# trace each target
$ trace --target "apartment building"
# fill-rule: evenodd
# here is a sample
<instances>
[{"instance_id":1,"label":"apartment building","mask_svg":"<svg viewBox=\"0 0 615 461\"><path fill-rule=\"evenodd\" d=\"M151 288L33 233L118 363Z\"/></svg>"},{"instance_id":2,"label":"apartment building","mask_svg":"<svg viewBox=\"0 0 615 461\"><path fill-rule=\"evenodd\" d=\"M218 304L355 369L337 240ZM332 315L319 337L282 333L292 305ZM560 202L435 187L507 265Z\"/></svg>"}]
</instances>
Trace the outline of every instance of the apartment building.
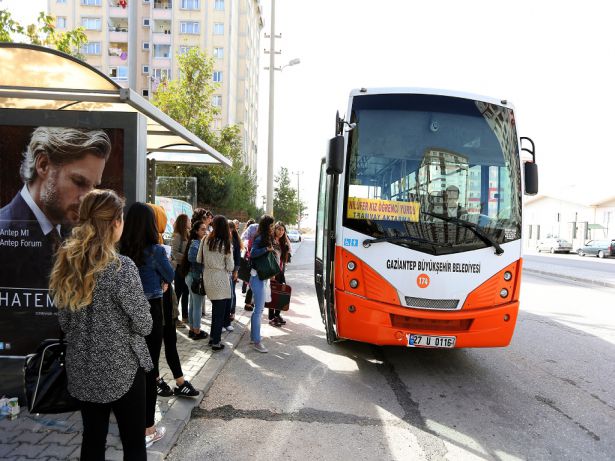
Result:
<instances>
[{"instance_id":1,"label":"apartment building","mask_svg":"<svg viewBox=\"0 0 615 461\"><path fill-rule=\"evenodd\" d=\"M177 78L179 73L177 55L197 46L215 59L213 80L220 84L212 102L221 109L214 123L213 129L219 129L228 124L238 124L242 126L244 161L255 172L257 151L260 50L260 39L263 26L263 16L260 0L131 0L138 2L137 25L137 91L147 99L162 80ZM72 29L79 26L85 27L89 42L82 51L90 65L95 67L123 86L128 86L129 61L133 57L128 55L128 4L128 0L48 0L48 12L56 17L56 24L59 29Z\"/></svg>"}]
</instances>

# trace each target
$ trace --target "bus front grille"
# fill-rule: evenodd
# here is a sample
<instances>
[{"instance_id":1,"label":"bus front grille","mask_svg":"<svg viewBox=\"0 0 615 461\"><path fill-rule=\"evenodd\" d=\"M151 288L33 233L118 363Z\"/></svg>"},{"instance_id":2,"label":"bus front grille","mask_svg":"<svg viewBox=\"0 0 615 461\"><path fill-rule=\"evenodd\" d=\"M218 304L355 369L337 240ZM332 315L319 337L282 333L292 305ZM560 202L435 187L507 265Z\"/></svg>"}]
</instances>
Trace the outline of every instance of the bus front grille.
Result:
<instances>
[{"instance_id":1,"label":"bus front grille","mask_svg":"<svg viewBox=\"0 0 615 461\"><path fill-rule=\"evenodd\" d=\"M452 299L434 299L422 298L406 296L405 299L407 306L417 308L441 310L456 310L460 300Z\"/></svg>"}]
</instances>

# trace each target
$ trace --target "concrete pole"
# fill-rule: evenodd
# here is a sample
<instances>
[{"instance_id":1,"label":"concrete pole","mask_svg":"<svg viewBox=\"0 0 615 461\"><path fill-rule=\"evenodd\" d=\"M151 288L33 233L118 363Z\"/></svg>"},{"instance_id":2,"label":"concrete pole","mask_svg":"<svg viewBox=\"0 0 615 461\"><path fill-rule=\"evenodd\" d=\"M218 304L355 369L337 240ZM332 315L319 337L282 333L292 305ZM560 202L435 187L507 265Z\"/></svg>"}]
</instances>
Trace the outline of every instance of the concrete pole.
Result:
<instances>
[{"instance_id":1,"label":"concrete pole","mask_svg":"<svg viewBox=\"0 0 615 461\"><path fill-rule=\"evenodd\" d=\"M138 23L138 10L137 10L139 2L135 1L128 1L128 80L129 88L137 92L137 32L139 24Z\"/></svg>"},{"instance_id":2,"label":"concrete pole","mask_svg":"<svg viewBox=\"0 0 615 461\"><path fill-rule=\"evenodd\" d=\"M267 192L266 213L273 216L273 183L274 161L273 151L274 135L274 86L275 64L275 0L271 0L271 21L270 42L269 53L270 57L269 70L269 105L268 138L268 151L267 174Z\"/></svg>"}]
</instances>

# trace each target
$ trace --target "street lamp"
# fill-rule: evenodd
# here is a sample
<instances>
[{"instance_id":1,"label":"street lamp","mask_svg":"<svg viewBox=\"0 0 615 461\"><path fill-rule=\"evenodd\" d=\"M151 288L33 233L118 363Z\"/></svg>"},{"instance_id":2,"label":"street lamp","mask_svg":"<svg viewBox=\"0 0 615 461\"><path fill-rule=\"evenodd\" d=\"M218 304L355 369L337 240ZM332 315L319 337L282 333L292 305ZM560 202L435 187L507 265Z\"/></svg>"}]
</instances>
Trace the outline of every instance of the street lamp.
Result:
<instances>
[{"instance_id":1,"label":"street lamp","mask_svg":"<svg viewBox=\"0 0 615 461\"><path fill-rule=\"evenodd\" d=\"M301 60L297 58L293 59L283 66L275 68L275 54L281 54L275 50L275 0L271 1L271 31L268 38L270 39L270 49L264 52L270 54L270 65L264 69L269 70L269 101L268 146L267 181L267 200L266 213L273 216L273 140L274 118L274 76L276 70L281 71L283 68L299 64ZM281 36L277 36L279 39Z\"/></svg>"}]
</instances>

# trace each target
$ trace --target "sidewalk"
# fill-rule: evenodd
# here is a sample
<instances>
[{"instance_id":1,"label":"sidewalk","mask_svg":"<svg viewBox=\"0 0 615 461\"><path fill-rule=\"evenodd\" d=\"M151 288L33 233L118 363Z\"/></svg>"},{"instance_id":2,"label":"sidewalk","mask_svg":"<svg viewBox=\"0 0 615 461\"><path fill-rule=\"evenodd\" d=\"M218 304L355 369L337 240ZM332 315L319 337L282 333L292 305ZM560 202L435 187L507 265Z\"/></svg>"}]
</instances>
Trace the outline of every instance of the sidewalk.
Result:
<instances>
[{"instance_id":1,"label":"sidewalk","mask_svg":"<svg viewBox=\"0 0 615 461\"><path fill-rule=\"evenodd\" d=\"M523 266L523 271L527 273L567 280L574 282L609 288L615 288L615 272L610 265L605 265L604 270L585 269L577 267L569 267L553 263L532 261L524 257Z\"/></svg>"},{"instance_id":2,"label":"sidewalk","mask_svg":"<svg viewBox=\"0 0 615 461\"><path fill-rule=\"evenodd\" d=\"M238 289L238 300L234 331L223 333L222 340L228 347L214 355L206 340L194 341L187 337L188 329L177 330L178 341L177 345L184 375L201 394L195 398L159 397L157 401L156 424L167 428L165 437L148 449L148 460L163 460L170 451L190 418L192 409L198 406L220 371L232 354L247 328L252 313L243 310L243 297ZM40 460L79 460L82 427L80 412L55 415L30 415L23 406L18 418L12 421L5 417L0 422L0 460L20 461L33 459ZM117 424L112 415L107 442L106 460L123 460L123 455ZM160 374L172 388L176 384L166 363L163 346L160 361ZM211 318L211 304L208 303L203 329L208 332Z\"/></svg>"}]
</instances>

